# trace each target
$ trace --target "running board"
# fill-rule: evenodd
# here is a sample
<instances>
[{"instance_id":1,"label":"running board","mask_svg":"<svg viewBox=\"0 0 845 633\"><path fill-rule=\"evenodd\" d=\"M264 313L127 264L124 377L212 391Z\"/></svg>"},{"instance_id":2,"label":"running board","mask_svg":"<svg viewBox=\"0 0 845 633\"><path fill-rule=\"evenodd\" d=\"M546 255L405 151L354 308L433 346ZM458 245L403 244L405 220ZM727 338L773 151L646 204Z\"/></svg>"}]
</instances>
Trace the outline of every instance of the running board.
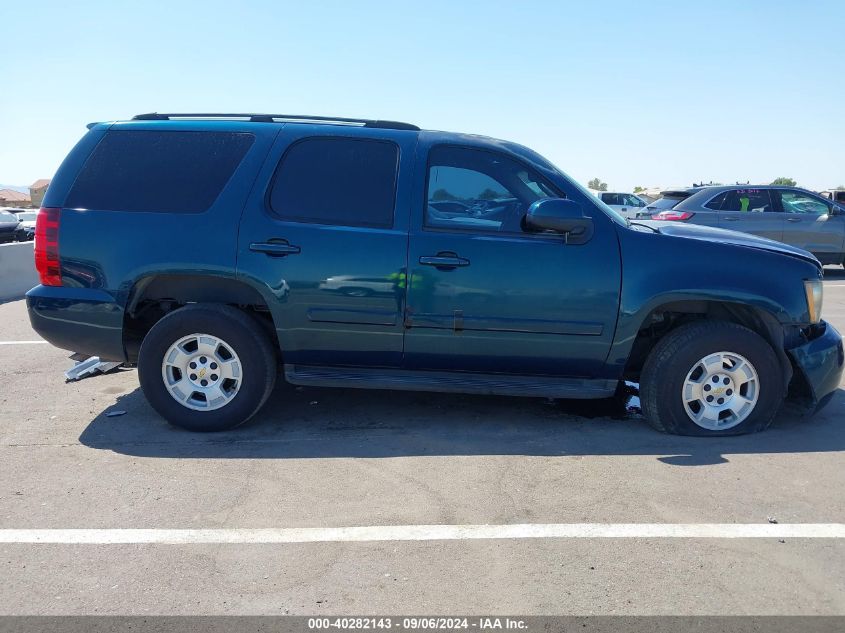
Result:
<instances>
[{"instance_id":1,"label":"running board","mask_svg":"<svg viewBox=\"0 0 845 633\"><path fill-rule=\"evenodd\" d=\"M619 383L615 380L597 379L579 379L543 376L524 376L459 372L449 372L310 366L285 364L285 379L293 385L311 386L461 393L574 399L599 399L613 396Z\"/></svg>"}]
</instances>

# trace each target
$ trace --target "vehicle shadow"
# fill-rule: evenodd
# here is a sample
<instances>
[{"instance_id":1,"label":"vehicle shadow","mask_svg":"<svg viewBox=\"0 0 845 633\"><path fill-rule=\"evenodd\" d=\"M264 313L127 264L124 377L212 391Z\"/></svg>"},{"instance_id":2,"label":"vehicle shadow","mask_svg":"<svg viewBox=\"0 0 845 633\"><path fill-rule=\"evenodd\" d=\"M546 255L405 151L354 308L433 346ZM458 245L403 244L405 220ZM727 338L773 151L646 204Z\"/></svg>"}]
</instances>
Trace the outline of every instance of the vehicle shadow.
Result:
<instances>
[{"instance_id":1,"label":"vehicle shadow","mask_svg":"<svg viewBox=\"0 0 845 633\"><path fill-rule=\"evenodd\" d=\"M722 438L695 438L665 435L652 430L638 412L621 399L594 401L545 401L540 399L344 389L301 388L281 383L261 413L241 428L217 434L192 433L169 426L150 408L139 389L118 398L117 402L92 420L79 438L84 446L140 457L171 458L260 459L434 456L517 455L536 456L637 455L654 456L663 463L680 467L726 463L729 455L845 451L845 425L840 421L845 410L845 390L840 389L825 409L811 419L787 407L768 431L760 434ZM126 414L108 418L108 411L124 410Z\"/></svg>"}]
</instances>

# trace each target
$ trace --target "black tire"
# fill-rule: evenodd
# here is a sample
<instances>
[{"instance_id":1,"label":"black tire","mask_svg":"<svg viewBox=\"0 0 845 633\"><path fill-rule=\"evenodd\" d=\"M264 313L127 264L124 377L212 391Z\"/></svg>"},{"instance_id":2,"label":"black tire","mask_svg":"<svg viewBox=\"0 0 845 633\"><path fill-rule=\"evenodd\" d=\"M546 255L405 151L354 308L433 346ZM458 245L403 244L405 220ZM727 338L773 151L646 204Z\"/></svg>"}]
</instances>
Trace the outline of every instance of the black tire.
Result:
<instances>
[{"instance_id":1,"label":"black tire","mask_svg":"<svg viewBox=\"0 0 845 633\"><path fill-rule=\"evenodd\" d=\"M171 312L156 323L146 335L141 346L137 365L140 383L145 396L153 408L171 424L191 431L204 432L222 431L241 425L258 412L272 392L277 374L277 364L273 346L257 321L246 313L230 306L215 304L194 304ZM230 402L218 409L207 411L194 410L180 404L169 392L162 377L162 364L165 354L173 343L193 333L202 333L221 338L234 350L240 360L242 375L241 386Z\"/></svg>"},{"instance_id":2,"label":"black tire","mask_svg":"<svg viewBox=\"0 0 845 633\"><path fill-rule=\"evenodd\" d=\"M721 321L699 321L681 326L664 336L655 346L648 357L641 373L640 396L643 413L650 424L659 431L681 435L700 436L714 436L737 435L761 431L769 427L784 398L783 376L777 356L768 342L755 332L738 324ZM746 358L756 370L759 381L759 394L757 402L750 414L740 424L728 429L710 430L695 423L687 413L683 398L683 386L687 376L699 360L710 354L718 352L733 352Z\"/></svg>"}]
</instances>

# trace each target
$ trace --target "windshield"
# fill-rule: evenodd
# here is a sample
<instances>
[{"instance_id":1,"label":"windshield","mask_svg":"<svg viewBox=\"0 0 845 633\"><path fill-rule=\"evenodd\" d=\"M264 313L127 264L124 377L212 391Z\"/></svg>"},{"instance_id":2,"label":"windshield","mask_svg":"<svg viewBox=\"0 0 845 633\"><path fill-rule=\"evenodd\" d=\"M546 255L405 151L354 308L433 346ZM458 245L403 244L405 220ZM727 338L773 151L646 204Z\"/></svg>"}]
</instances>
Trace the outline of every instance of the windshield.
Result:
<instances>
[{"instance_id":1,"label":"windshield","mask_svg":"<svg viewBox=\"0 0 845 633\"><path fill-rule=\"evenodd\" d=\"M21 213L17 216L20 221L36 221L36 212L24 212L26 213Z\"/></svg>"},{"instance_id":2,"label":"windshield","mask_svg":"<svg viewBox=\"0 0 845 633\"><path fill-rule=\"evenodd\" d=\"M666 198L661 198L648 205L648 209L668 209L672 208L679 203L683 199L679 198L669 197L664 197Z\"/></svg>"},{"instance_id":3,"label":"windshield","mask_svg":"<svg viewBox=\"0 0 845 633\"><path fill-rule=\"evenodd\" d=\"M16 216L10 212L6 211L0 211L0 220L5 221L18 221Z\"/></svg>"},{"instance_id":4,"label":"windshield","mask_svg":"<svg viewBox=\"0 0 845 633\"><path fill-rule=\"evenodd\" d=\"M508 144L511 149L524 156L566 180L567 184L575 188L586 197L601 207L601 210L622 226L627 226L628 222L626 218L603 202L592 192L587 188L583 186L549 160L533 150L525 147L513 144Z\"/></svg>"}]
</instances>

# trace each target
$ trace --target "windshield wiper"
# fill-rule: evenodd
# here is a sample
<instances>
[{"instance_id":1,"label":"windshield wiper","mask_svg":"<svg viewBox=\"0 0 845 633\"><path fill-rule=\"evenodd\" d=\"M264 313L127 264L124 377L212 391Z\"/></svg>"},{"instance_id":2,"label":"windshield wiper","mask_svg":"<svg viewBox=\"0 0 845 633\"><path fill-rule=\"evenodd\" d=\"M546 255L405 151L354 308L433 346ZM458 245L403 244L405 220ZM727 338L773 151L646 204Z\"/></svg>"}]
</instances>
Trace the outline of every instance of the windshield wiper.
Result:
<instances>
[{"instance_id":1,"label":"windshield wiper","mask_svg":"<svg viewBox=\"0 0 845 633\"><path fill-rule=\"evenodd\" d=\"M638 222L631 222L629 218L628 220L628 224L629 228L633 226L640 226L651 230L656 233L659 233L659 230L654 227Z\"/></svg>"}]
</instances>

